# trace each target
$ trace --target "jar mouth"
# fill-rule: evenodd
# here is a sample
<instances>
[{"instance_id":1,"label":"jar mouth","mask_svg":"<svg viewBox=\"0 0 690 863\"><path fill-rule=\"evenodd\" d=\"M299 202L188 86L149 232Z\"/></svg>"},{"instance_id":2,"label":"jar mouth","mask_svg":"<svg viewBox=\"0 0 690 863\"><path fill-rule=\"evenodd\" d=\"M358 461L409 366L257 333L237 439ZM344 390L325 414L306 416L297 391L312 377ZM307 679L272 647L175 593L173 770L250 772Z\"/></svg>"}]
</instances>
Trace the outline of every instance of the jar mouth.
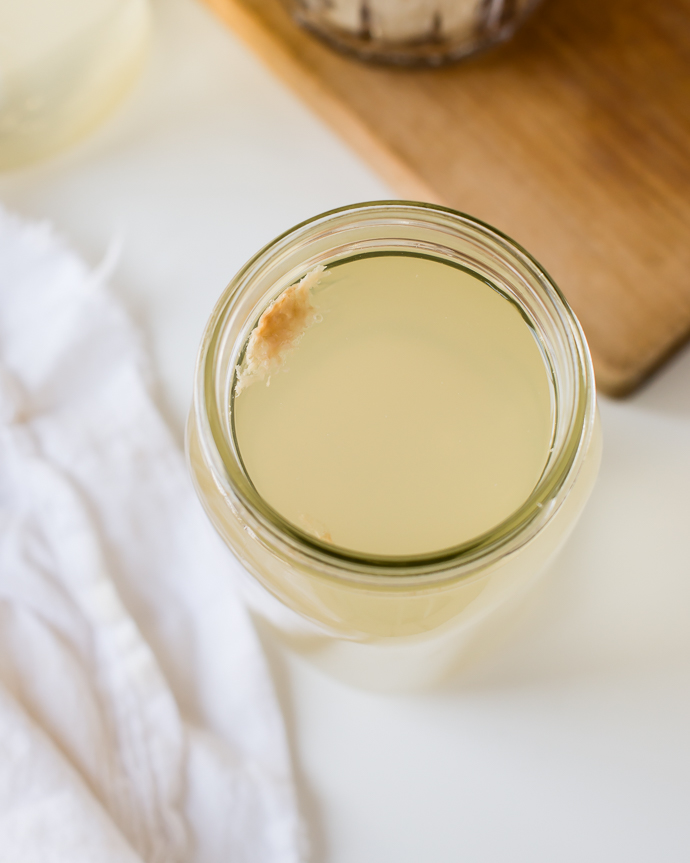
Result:
<instances>
[{"instance_id":1,"label":"jar mouth","mask_svg":"<svg viewBox=\"0 0 690 863\"><path fill-rule=\"evenodd\" d=\"M288 230L259 251L234 277L216 304L205 330L197 359L194 410L203 457L231 511L256 538L279 555L317 565L322 574L338 579L376 582L396 576L425 580L469 575L494 560L516 551L543 529L555 515L575 480L592 438L596 410L594 376L589 351L581 327L558 287L532 256L505 234L471 216L437 205L404 201L376 201L347 206L320 214ZM537 337L549 376L554 409L551 447L543 472L530 496L507 518L484 533L458 545L423 554L399 556L362 553L322 541L286 520L257 493L243 466L232 424L233 379L239 356L261 313L272 299L314 267L356 253L392 248L432 253L457 263L514 301Z\"/></svg>"}]
</instances>

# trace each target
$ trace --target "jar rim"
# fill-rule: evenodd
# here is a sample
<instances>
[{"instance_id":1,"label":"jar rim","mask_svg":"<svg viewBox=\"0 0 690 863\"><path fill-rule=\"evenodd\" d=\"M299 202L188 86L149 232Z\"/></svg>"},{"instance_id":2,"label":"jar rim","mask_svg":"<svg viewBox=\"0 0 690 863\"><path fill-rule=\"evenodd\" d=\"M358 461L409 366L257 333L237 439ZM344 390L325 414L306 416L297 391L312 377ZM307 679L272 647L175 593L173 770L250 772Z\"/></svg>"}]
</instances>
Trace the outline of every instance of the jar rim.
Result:
<instances>
[{"instance_id":1,"label":"jar rim","mask_svg":"<svg viewBox=\"0 0 690 863\"><path fill-rule=\"evenodd\" d=\"M193 410L204 460L230 509L259 540L277 554L316 568L326 577L372 583L403 576L407 587L412 579L425 581L468 576L526 544L553 519L577 476L593 434L596 411L595 384L591 358L581 326L559 288L534 257L504 233L474 217L443 206L412 201L382 200L349 205L316 215L287 230L259 250L235 275L217 302L204 331L196 366ZM230 391L227 385L228 368L223 369L218 358L234 351L235 357L256 321L237 320L237 304L263 272L263 276L274 262L317 236L339 237L349 228L368 224L379 226L423 225L431 230L443 228L452 231L457 240L471 238L502 254L502 261L517 273L518 267L537 284L559 330L571 374L568 411L558 401L558 388L554 393L557 423L567 421L567 428L561 428L560 443L551 450L543 474L527 500L505 520L488 531L459 545L420 555L392 556L357 552L324 542L287 521L261 498L244 471L234 440L229 439L226 417L230 414ZM302 274L314 266L314 260L304 256ZM229 346L228 335L232 325L239 333Z\"/></svg>"}]
</instances>

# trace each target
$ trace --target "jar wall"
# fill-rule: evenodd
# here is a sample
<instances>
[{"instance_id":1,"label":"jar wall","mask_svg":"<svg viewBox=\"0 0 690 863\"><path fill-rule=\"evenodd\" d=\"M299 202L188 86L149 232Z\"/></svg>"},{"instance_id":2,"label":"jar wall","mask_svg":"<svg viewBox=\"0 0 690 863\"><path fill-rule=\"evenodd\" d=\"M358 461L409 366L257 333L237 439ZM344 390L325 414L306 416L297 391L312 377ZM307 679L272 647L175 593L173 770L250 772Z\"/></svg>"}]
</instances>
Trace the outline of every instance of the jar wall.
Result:
<instances>
[{"instance_id":1,"label":"jar wall","mask_svg":"<svg viewBox=\"0 0 690 863\"><path fill-rule=\"evenodd\" d=\"M266 590L314 626L314 630L335 637L361 641L413 637L441 629L450 624L467 623L488 613L510 594L518 592L538 575L571 532L593 488L600 462L601 440L598 419L589 449L573 487L558 511L532 540L511 554L472 573L425 586L396 583L391 585L356 585L350 582L338 582L326 576L315 566L299 565L276 556L254 532L249 530L217 485L201 451L195 419L191 413L187 433L188 457L197 492L211 521L240 562Z\"/></svg>"}]
</instances>

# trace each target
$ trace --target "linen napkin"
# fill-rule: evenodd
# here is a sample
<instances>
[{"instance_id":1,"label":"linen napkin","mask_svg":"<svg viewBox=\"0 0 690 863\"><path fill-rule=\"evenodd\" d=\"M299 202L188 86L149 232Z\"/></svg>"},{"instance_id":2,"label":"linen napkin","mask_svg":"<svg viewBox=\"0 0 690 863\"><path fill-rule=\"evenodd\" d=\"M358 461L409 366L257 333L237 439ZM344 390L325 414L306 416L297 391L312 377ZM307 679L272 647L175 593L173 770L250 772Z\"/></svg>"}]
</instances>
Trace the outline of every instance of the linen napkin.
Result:
<instances>
[{"instance_id":1,"label":"linen napkin","mask_svg":"<svg viewBox=\"0 0 690 863\"><path fill-rule=\"evenodd\" d=\"M92 273L44 224L25 223L0 208L0 863L183 863L295 863L303 858L301 831L283 725L257 639L235 589L236 563L211 530L194 495L182 456L150 398L150 373L138 337L120 306L105 288L106 267Z\"/></svg>"}]
</instances>

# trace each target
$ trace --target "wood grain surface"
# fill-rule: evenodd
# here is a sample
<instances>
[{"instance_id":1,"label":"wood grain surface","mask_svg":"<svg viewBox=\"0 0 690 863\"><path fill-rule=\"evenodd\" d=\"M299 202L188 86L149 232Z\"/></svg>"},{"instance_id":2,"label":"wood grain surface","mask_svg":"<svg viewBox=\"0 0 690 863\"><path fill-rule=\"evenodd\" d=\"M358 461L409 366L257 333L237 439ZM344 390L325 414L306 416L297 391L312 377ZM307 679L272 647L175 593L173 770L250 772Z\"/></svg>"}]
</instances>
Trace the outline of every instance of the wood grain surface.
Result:
<instances>
[{"instance_id":1,"label":"wood grain surface","mask_svg":"<svg viewBox=\"0 0 690 863\"><path fill-rule=\"evenodd\" d=\"M600 390L617 395L628 393L690 335L690 0L546 0L510 43L470 61L439 69L414 70L369 66L333 51L294 25L278 0L204 0L282 77L405 197L439 202L484 219L510 235L533 253L559 284L580 318L592 349Z\"/></svg>"}]
</instances>

